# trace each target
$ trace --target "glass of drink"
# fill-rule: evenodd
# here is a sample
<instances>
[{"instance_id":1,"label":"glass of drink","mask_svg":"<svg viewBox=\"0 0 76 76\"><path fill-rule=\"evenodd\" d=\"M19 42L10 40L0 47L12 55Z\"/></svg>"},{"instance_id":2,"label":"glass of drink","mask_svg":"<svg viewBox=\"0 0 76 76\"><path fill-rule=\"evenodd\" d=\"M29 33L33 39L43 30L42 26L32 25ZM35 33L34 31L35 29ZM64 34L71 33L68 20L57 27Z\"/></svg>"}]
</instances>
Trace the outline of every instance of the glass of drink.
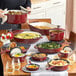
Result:
<instances>
[{"instance_id":1,"label":"glass of drink","mask_svg":"<svg viewBox=\"0 0 76 76\"><path fill-rule=\"evenodd\" d=\"M20 59L18 58L13 58L14 70L18 70L16 71L20 70L21 66Z\"/></svg>"},{"instance_id":2,"label":"glass of drink","mask_svg":"<svg viewBox=\"0 0 76 76\"><path fill-rule=\"evenodd\" d=\"M13 73L14 71L14 66L12 61L7 61L6 66L6 71L9 73Z\"/></svg>"}]
</instances>

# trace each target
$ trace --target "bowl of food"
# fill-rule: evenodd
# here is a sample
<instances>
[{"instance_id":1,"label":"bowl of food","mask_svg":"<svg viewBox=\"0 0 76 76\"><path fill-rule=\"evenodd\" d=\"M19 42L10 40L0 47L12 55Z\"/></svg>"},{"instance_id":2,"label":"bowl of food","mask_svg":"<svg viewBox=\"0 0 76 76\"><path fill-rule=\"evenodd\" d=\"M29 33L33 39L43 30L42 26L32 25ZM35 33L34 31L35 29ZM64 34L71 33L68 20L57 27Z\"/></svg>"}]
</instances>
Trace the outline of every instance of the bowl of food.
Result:
<instances>
[{"instance_id":1,"label":"bowl of food","mask_svg":"<svg viewBox=\"0 0 76 76\"><path fill-rule=\"evenodd\" d=\"M13 54L12 57L16 59L18 59L19 57L20 61L20 62L24 62L26 55L23 53L15 53L17 54Z\"/></svg>"},{"instance_id":2,"label":"bowl of food","mask_svg":"<svg viewBox=\"0 0 76 76\"><path fill-rule=\"evenodd\" d=\"M37 64L28 64L25 66L27 70L32 71L37 71L38 70L40 66Z\"/></svg>"},{"instance_id":3,"label":"bowl of food","mask_svg":"<svg viewBox=\"0 0 76 76\"><path fill-rule=\"evenodd\" d=\"M18 31L15 35L14 33L14 39L15 41L20 43L31 44L36 42L42 38L42 35L40 33L31 31L25 31L18 33Z\"/></svg>"},{"instance_id":4,"label":"bowl of food","mask_svg":"<svg viewBox=\"0 0 76 76\"><path fill-rule=\"evenodd\" d=\"M40 53L52 54L60 52L61 48L62 45L56 42L50 41L51 42L46 42L40 43L35 46L36 50L37 48Z\"/></svg>"},{"instance_id":5,"label":"bowl of food","mask_svg":"<svg viewBox=\"0 0 76 76\"><path fill-rule=\"evenodd\" d=\"M68 60L60 59L54 59L48 62L48 66L47 70L52 69L50 70L57 71L62 71L67 70L69 65L69 61Z\"/></svg>"},{"instance_id":6,"label":"bowl of food","mask_svg":"<svg viewBox=\"0 0 76 76\"><path fill-rule=\"evenodd\" d=\"M43 53L37 53L35 54L34 54L30 57L35 61L43 61L47 59L47 55Z\"/></svg>"},{"instance_id":7,"label":"bowl of food","mask_svg":"<svg viewBox=\"0 0 76 76\"><path fill-rule=\"evenodd\" d=\"M57 26L57 28L51 29L49 32L50 40L55 41L59 41L63 40L64 36L64 31L66 31L62 28L58 28L61 26Z\"/></svg>"},{"instance_id":8,"label":"bowl of food","mask_svg":"<svg viewBox=\"0 0 76 76\"><path fill-rule=\"evenodd\" d=\"M57 27L56 25L53 25L49 23L45 22L34 22L29 24L30 30L38 32L42 34L43 35L49 35L49 30Z\"/></svg>"},{"instance_id":9,"label":"bowl of food","mask_svg":"<svg viewBox=\"0 0 76 76\"><path fill-rule=\"evenodd\" d=\"M63 50L62 49L58 55L60 58L68 58L72 53L72 49L69 47L65 47Z\"/></svg>"},{"instance_id":10,"label":"bowl of food","mask_svg":"<svg viewBox=\"0 0 76 76\"><path fill-rule=\"evenodd\" d=\"M25 23L27 20L27 13L25 13L20 10L9 10L7 14L6 13L7 17L7 23L12 24L18 24Z\"/></svg>"}]
</instances>

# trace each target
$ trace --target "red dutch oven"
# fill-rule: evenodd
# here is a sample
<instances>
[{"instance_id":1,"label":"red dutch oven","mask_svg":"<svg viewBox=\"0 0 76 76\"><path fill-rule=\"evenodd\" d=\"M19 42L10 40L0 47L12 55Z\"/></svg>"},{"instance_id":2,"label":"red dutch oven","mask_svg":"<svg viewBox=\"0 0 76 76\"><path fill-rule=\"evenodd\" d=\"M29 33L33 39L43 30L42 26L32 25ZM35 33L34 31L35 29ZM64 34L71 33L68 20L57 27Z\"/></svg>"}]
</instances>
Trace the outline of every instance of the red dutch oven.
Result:
<instances>
[{"instance_id":1,"label":"red dutch oven","mask_svg":"<svg viewBox=\"0 0 76 76\"><path fill-rule=\"evenodd\" d=\"M64 53L60 51L61 52L57 55L61 58L67 58L74 52L70 51L69 53Z\"/></svg>"},{"instance_id":2,"label":"red dutch oven","mask_svg":"<svg viewBox=\"0 0 76 76\"><path fill-rule=\"evenodd\" d=\"M69 61L68 60L60 59L53 59L56 60L63 60L67 62L67 65L62 66L58 66L50 65L48 61L48 65L49 67L45 69L49 70L50 70L50 69L54 71L62 71L67 70L69 65ZM52 61L51 59L50 63Z\"/></svg>"},{"instance_id":3,"label":"red dutch oven","mask_svg":"<svg viewBox=\"0 0 76 76\"><path fill-rule=\"evenodd\" d=\"M25 23L27 20L27 13L24 13L20 15L16 15L6 14L7 16L7 23L12 24L18 24ZM10 10L13 11L21 11L19 10Z\"/></svg>"},{"instance_id":4,"label":"red dutch oven","mask_svg":"<svg viewBox=\"0 0 76 76\"><path fill-rule=\"evenodd\" d=\"M50 40L55 41L59 41L63 40L64 36L64 32L65 30L61 28L58 27L58 28L51 29L49 32Z\"/></svg>"}]
</instances>

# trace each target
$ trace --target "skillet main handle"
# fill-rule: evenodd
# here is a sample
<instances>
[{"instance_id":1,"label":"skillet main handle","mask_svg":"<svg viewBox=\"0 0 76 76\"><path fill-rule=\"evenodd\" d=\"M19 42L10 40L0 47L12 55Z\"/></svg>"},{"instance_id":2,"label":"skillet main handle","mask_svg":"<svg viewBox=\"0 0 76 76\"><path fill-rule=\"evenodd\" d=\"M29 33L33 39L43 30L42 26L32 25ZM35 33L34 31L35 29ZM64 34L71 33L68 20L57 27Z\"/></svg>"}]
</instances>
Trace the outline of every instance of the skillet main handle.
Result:
<instances>
[{"instance_id":1,"label":"skillet main handle","mask_svg":"<svg viewBox=\"0 0 76 76\"><path fill-rule=\"evenodd\" d=\"M37 46L34 46L35 49L37 49Z\"/></svg>"}]
</instances>

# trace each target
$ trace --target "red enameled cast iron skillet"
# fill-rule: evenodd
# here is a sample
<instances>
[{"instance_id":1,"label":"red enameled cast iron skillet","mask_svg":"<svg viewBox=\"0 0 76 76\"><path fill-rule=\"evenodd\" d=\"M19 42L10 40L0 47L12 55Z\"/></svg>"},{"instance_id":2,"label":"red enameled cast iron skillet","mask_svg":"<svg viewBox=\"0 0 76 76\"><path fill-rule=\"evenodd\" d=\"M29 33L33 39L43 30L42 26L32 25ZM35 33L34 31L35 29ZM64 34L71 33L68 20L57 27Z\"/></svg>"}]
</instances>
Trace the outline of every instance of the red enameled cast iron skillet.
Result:
<instances>
[{"instance_id":1,"label":"red enameled cast iron skillet","mask_svg":"<svg viewBox=\"0 0 76 76\"><path fill-rule=\"evenodd\" d=\"M63 60L67 62L68 64L68 65L62 66L53 66L49 64L49 63L48 61L48 66L50 66L46 69L49 70L50 69L54 71L63 71L68 69L69 64L69 61L68 60L60 59L53 59L56 60ZM51 59L50 63L52 61Z\"/></svg>"},{"instance_id":2,"label":"red enameled cast iron skillet","mask_svg":"<svg viewBox=\"0 0 76 76\"><path fill-rule=\"evenodd\" d=\"M25 66L27 70L32 71L36 71L41 67L37 64L28 64ZM37 68L32 68L26 67L30 65L35 65L39 67Z\"/></svg>"},{"instance_id":3,"label":"red enameled cast iron skillet","mask_svg":"<svg viewBox=\"0 0 76 76\"><path fill-rule=\"evenodd\" d=\"M47 54L46 57L41 58L37 57L34 57L32 56L36 54L32 54L31 58L36 61L43 61L47 59ZM44 54L42 53L35 53L38 54Z\"/></svg>"}]
</instances>

